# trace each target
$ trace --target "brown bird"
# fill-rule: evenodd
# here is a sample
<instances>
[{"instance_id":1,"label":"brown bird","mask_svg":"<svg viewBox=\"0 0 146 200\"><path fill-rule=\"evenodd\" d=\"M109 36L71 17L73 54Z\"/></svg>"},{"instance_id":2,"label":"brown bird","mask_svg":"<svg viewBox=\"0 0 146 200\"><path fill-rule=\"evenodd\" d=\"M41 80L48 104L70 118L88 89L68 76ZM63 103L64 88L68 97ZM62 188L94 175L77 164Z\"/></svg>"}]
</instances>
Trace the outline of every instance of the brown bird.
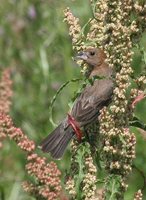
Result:
<instances>
[{"instance_id":1,"label":"brown bird","mask_svg":"<svg viewBox=\"0 0 146 200\"><path fill-rule=\"evenodd\" d=\"M67 146L70 141L73 137L77 137L81 141L82 133L81 129L82 129L93 123L98 121L99 112L102 108L110 103L112 95L113 89L113 83L111 79L112 71L109 67L105 62L106 57L104 53L101 49L93 48L89 48L84 51L79 53L76 58L84 61L88 66L90 73L89 78L92 78L94 76L101 76L105 78L101 79L96 79L92 85L87 85L84 89L79 97L75 101L72 109L70 113L59 125L58 127L43 140L41 144L41 148L43 152L49 152L53 158L58 159L62 157Z\"/></svg>"}]
</instances>

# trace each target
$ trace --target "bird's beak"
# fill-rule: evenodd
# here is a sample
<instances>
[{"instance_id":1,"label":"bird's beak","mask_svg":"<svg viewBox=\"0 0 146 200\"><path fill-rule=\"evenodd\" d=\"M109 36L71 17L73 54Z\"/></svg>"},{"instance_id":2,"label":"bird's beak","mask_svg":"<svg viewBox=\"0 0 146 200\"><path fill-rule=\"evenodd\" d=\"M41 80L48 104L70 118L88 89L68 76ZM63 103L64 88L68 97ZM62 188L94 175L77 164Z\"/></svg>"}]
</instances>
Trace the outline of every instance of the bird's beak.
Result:
<instances>
[{"instance_id":1,"label":"bird's beak","mask_svg":"<svg viewBox=\"0 0 146 200\"><path fill-rule=\"evenodd\" d=\"M86 61L88 58L87 52L79 52L75 57L74 59L77 61L77 60L81 60Z\"/></svg>"}]
</instances>

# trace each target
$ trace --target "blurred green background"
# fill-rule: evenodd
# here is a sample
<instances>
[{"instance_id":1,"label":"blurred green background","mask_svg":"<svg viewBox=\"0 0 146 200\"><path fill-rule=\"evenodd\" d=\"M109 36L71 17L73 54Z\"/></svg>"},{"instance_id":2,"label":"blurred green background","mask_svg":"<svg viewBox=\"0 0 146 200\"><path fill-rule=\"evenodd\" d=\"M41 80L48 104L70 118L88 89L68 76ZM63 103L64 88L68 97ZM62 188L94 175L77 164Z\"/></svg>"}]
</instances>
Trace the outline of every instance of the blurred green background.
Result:
<instances>
[{"instance_id":1,"label":"blurred green background","mask_svg":"<svg viewBox=\"0 0 146 200\"><path fill-rule=\"evenodd\" d=\"M73 1L61 0L63 1L46 0L6 0L8 1L0 0L0 68L13 67L13 72L12 77L14 82L13 87L14 94L11 112L15 125L22 128L25 133L38 144L53 128L49 120L49 105L53 96L61 85L66 81L80 76L80 71L73 59L74 53L72 50L71 40L68 34L68 28L63 19L64 17L63 10L69 6L75 15L80 18L82 26L91 16L91 11L88 0ZM14 143L7 140L4 142L4 146L0 154L0 191L5 200L30 200L34 198L28 196L21 188L21 183L26 177L24 166L26 162L25 156ZM73 83L66 88L57 99L53 113L53 119L57 123L64 118L69 108L68 103L78 87L78 83ZM136 134L138 139L137 146L137 156L135 163L146 175L146 148L145 142L137 130L133 129ZM129 188L125 195L125 199L129 200L133 199L133 195L143 184L142 176L135 170L130 176ZM133 66L138 75L144 65L139 50L135 52ZM136 108L137 115L146 123L146 103L144 99ZM61 169L68 169L70 156L69 158L68 153L64 156L64 162L58 161L58 164ZM146 38L144 34L141 44L146 50Z\"/></svg>"}]
</instances>

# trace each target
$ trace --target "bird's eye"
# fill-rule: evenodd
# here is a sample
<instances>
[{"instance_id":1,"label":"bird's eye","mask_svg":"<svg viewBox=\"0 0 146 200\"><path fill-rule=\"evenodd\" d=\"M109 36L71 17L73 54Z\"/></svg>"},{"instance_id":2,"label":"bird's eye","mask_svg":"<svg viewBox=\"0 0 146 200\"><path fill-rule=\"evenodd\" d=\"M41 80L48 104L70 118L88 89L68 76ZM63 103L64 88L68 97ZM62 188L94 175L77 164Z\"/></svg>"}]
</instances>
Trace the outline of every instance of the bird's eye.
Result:
<instances>
[{"instance_id":1,"label":"bird's eye","mask_svg":"<svg viewBox=\"0 0 146 200\"><path fill-rule=\"evenodd\" d=\"M94 50L93 52L92 50L90 53L91 56L94 56L95 54Z\"/></svg>"}]
</instances>

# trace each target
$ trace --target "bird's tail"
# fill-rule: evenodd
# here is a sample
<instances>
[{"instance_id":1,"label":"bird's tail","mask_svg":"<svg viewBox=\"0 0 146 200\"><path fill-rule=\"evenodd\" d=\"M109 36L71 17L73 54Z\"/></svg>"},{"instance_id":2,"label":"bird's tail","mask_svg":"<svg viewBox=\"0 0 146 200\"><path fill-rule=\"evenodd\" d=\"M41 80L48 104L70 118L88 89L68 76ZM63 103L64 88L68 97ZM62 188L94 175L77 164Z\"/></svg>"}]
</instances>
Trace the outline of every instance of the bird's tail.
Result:
<instances>
[{"instance_id":1,"label":"bird's tail","mask_svg":"<svg viewBox=\"0 0 146 200\"><path fill-rule=\"evenodd\" d=\"M65 130L62 122L55 130L51 133L41 142L40 146L43 152L47 152L51 154L51 155L54 159L58 159L62 157L67 146L70 141L74 135L74 134L73 130L71 126L68 126Z\"/></svg>"}]
</instances>

